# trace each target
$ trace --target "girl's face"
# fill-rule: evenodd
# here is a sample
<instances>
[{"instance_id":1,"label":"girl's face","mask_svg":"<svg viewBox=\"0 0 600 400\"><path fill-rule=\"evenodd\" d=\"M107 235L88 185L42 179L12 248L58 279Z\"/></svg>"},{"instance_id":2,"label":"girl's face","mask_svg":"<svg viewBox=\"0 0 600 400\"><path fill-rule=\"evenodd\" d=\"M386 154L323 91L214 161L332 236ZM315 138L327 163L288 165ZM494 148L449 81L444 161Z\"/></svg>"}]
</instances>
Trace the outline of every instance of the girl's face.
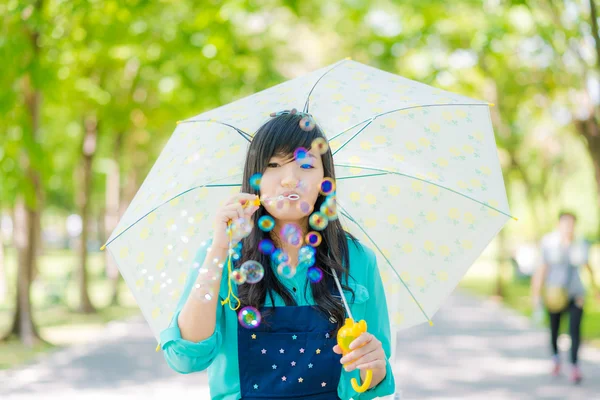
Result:
<instances>
[{"instance_id":1,"label":"girl's face","mask_svg":"<svg viewBox=\"0 0 600 400\"><path fill-rule=\"evenodd\" d=\"M296 159L293 154L285 156L279 155L271 157L261 179L260 186L261 198L266 209L275 219L288 222L297 222L307 217L312 212L320 191L320 186L324 176L324 171L321 156L317 149L311 149L306 153L306 157ZM297 200L283 199L278 199L279 195L286 197L290 195L297 195Z\"/></svg>"}]
</instances>

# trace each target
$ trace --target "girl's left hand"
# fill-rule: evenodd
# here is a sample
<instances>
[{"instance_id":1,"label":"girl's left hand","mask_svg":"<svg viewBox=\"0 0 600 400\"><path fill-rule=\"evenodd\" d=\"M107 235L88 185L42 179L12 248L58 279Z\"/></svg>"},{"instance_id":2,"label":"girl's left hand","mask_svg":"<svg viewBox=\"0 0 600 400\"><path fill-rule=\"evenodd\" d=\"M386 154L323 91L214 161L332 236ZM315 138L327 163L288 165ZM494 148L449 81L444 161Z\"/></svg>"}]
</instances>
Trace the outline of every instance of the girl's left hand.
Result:
<instances>
[{"instance_id":1,"label":"girl's left hand","mask_svg":"<svg viewBox=\"0 0 600 400\"><path fill-rule=\"evenodd\" d=\"M355 369L363 370L372 369L386 369L386 356L381 343L375 336L367 332L362 334L349 345L351 350L348 354L341 358L340 362L344 365L347 372L353 371ZM342 354L341 348L337 345L334 345L333 351L338 354Z\"/></svg>"}]
</instances>

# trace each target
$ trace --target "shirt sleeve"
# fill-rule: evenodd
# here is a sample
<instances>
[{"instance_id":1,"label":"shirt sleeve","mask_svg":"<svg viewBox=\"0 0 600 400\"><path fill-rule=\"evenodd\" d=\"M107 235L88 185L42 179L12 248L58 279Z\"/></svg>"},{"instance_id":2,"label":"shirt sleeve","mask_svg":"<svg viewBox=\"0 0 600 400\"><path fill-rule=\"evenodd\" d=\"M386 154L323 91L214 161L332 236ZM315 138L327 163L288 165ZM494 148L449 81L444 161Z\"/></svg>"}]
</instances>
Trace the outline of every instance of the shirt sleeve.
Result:
<instances>
[{"instance_id":1,"label":"shirt sleeve","mask_svg":"<svg viewBox=\"0 0 600 400\"><path fill-rule=\"evenodd\" d=\"M377 339L381 341L383 349L386 355L386 376L378 385L362 393L356 393L348 383L348 388L352 393L351 398L355 400L369 400L394 394L395 390L395 381L392 368L389 360L391 356L391 332L386 298L375 255L373 251L363 246L363 250L362 254L363 260L367 266L367 273L366 286L369 293L369 297L365 304L367 312L365 318L367 325L368 332L374 335ZM360 372L356 370L351 372L349 378L355 377L360 382Z\"/></svg>"},{"instance_id":2,"label":"shirt sleeve","mask_svg":"<svg viewBox=\"0 0 600 400\"><path fill-rule=\"evenodd\" d=\"M169 328L162 331L160 335L160 340L163 354L168 365L177 372L185 374L204 370L209 367L217 355L222 344L223 331L225 327L223 312L223 308L219 302L217 306L215 331L211 336L204 340L196 343L182 338L180 329L178 325L178 317L191 292L194 283L199 273L199 268L191 267L184 288ZM209 241L206 245L201 247L194 258L193 264L201 266L204 262L206 255L207 248L211 245Z\"/></svg>"}]
</instances>

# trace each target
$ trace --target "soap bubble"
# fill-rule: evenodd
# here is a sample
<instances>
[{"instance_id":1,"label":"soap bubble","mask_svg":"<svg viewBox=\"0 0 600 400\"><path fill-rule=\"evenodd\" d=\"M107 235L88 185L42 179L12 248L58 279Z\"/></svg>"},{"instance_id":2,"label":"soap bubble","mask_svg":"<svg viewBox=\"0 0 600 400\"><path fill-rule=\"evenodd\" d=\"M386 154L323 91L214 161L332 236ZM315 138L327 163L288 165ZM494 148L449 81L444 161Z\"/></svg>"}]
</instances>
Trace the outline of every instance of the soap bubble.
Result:
<instances>
[{"instance_id":1,"label":"soap bubble","mask_svg":"<svg viewBox=\"0 0 600 400\"><path fill-rule=\"evenodd\" d=\"M260 217L258 221L258 225L261 230L265 232L268 232L272 230L275 226L275 222L274 218L268 215L263 215L265 216Z\"/></svg>"},{"instance_id":2,"label":"soap bubble","mask_svg":"<svg viewBox=\"0 0 600 400\"><path fill-rule=\"evenodd\" d=\"M246 306L239 311L238 316L238 320L240 324L244 327L248 329L252 329L256 328L260 325L261 321L261 315L259 311L255 308L251 306Z\"/></svg>"},{"instance_id":3,"label":"soap bubble","mask_svg":"<svg viewBox=\"0 0 600 400\"><path fill-rule=\"evenodd\" d=\"M269 239L263 239L259 242L258 249L259 251L264 254L268 255L272 255L275 250L275 246L273 242Z\"/></svg>"},{"instance_id":4,"label":"soap bubble","mask_svg":"<svg viewBox=\"0 0 600 400\"><path fill-rule=\"evenodd\" d=\"M317 283L321 281L323 277L323 273L321 269L318 267L312 267L308 269L307 274L308 279L313 283Z\"/></svg>"},{"instance_id":5,"label":"soap bubble","mask_svg":"<svg viewBox=\"0 0 600 400\"><path fill-rule=\"evenodd\" d=\"M314 212L309 218L309 223L311 227L315 230L319 231L323 230L327 227L328 223L328 219L327 218L323 213L319 212Z\"/></svg>"},{"instance_id":6,"label":"soap bubble","mask_svg":"<svg viewBox=\"0 0 600 400\"><path fill-rule=\"evenodd\" d=\"M277 271L279 275L285 278L290 279L296 274L296 268L292 267L289 263L285 262L280 264L279 264L277 268Z\"/></svg>"},{"instance_id":7,"label":"soap bubble","mask_svg":"<svg viewBox=\"0 0 600 400\"><path fill-rule=\"evenodd\" d=\"M236 269L231 272L231 276L230 277L233 282L238 285L240 285L246 282L246 275L244 271L237 269Z\"/></svg>"},{"instance_id":8,"label":"soap bubble","mask_svg":"<svg viewBox=\"0 0 600 400\"><path fill-rule=\"evenodd\" d=\"M242 264L239 271L243 271L246 277L246 282L250 284L254 284L260 281L264 276L264 269L262 265L258 262L253 260L249 260Z\"/></svg>"},{"instance_id":9,"label":"soap bubble","mask_svg":"<svg viewBox=\"0 0 600 400\"><path fill-rule=\"evenodd\" d=\"M307 243L311 246L315 247L319 246L322 241L322 237L320 233L318 232L312 231L307 234L305 239Z\"/></svg>"},{"instance_id":10,"label":"soap bubble","mask_svg":"<svg viewBox=\"0 0 600 400\"><path fill-rule=\"evenodd\" d=\"M320 187L320 191L323 195L327 196L331 194L335 191L335 185L336 187L334 180L331 178L327 177L326 176L321 183Z\"/></svg>"},{"instance_id":11,"label":"soap bubble","mask_svg":"<svg viewBox=\"0 0 600 400\"><path fill-rule=\"evenodd\" d=\"M260 185L262 177L262 174L258 173L252 175L249 180L250 186L257 191L260 190Z\"/></svg>"},{"instance_id":12,"label":"soap bubble","mask_svg":"<svg viewBox=\"0 0 600 400\"><path fill-rule=\"evenodd\" d=\"M321 153L319 154L324 154L328 151L329 147L329 146L325 138L321 137L316 137L318 138L314 139L311 145L311 149L315 148Z\"/></svg>"}]
</instances>

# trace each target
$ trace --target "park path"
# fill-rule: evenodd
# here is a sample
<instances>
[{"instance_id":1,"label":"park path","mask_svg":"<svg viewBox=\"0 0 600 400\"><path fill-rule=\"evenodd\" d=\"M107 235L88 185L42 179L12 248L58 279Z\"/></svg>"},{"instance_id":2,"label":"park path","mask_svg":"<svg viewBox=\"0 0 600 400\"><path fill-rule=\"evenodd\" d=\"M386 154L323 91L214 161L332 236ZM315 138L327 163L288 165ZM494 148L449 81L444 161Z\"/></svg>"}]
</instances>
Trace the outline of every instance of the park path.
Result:
<instances>
[{"instance_id":1,"label":"park path","mask_svg":"<svg viewBox=\"0 0 600 400\"><path fill-rule=\"evenodd\" d=\"M600 350L584 346L581 353L582 367L586 378L580 386L574 386L569 383L566 374L556 379L549 377L548 339L545 331L535 327L525 318L497 304L457 292L435 316L435 327L420 326L398 334L394 370L401 399L483 399L487 400L530 399L600 399ZM156 344L146 323L140 318L110 323L102 333L88 344L75 346L44 355L34 362L13 370L0 371L0 400L54 399L59 400L166 399L171 398L210 399L206 373L180 375L170 370L161 355L153 350ZM562 337L561 347L568 347L568 339Z\"/></svg>"}]
</instances>

